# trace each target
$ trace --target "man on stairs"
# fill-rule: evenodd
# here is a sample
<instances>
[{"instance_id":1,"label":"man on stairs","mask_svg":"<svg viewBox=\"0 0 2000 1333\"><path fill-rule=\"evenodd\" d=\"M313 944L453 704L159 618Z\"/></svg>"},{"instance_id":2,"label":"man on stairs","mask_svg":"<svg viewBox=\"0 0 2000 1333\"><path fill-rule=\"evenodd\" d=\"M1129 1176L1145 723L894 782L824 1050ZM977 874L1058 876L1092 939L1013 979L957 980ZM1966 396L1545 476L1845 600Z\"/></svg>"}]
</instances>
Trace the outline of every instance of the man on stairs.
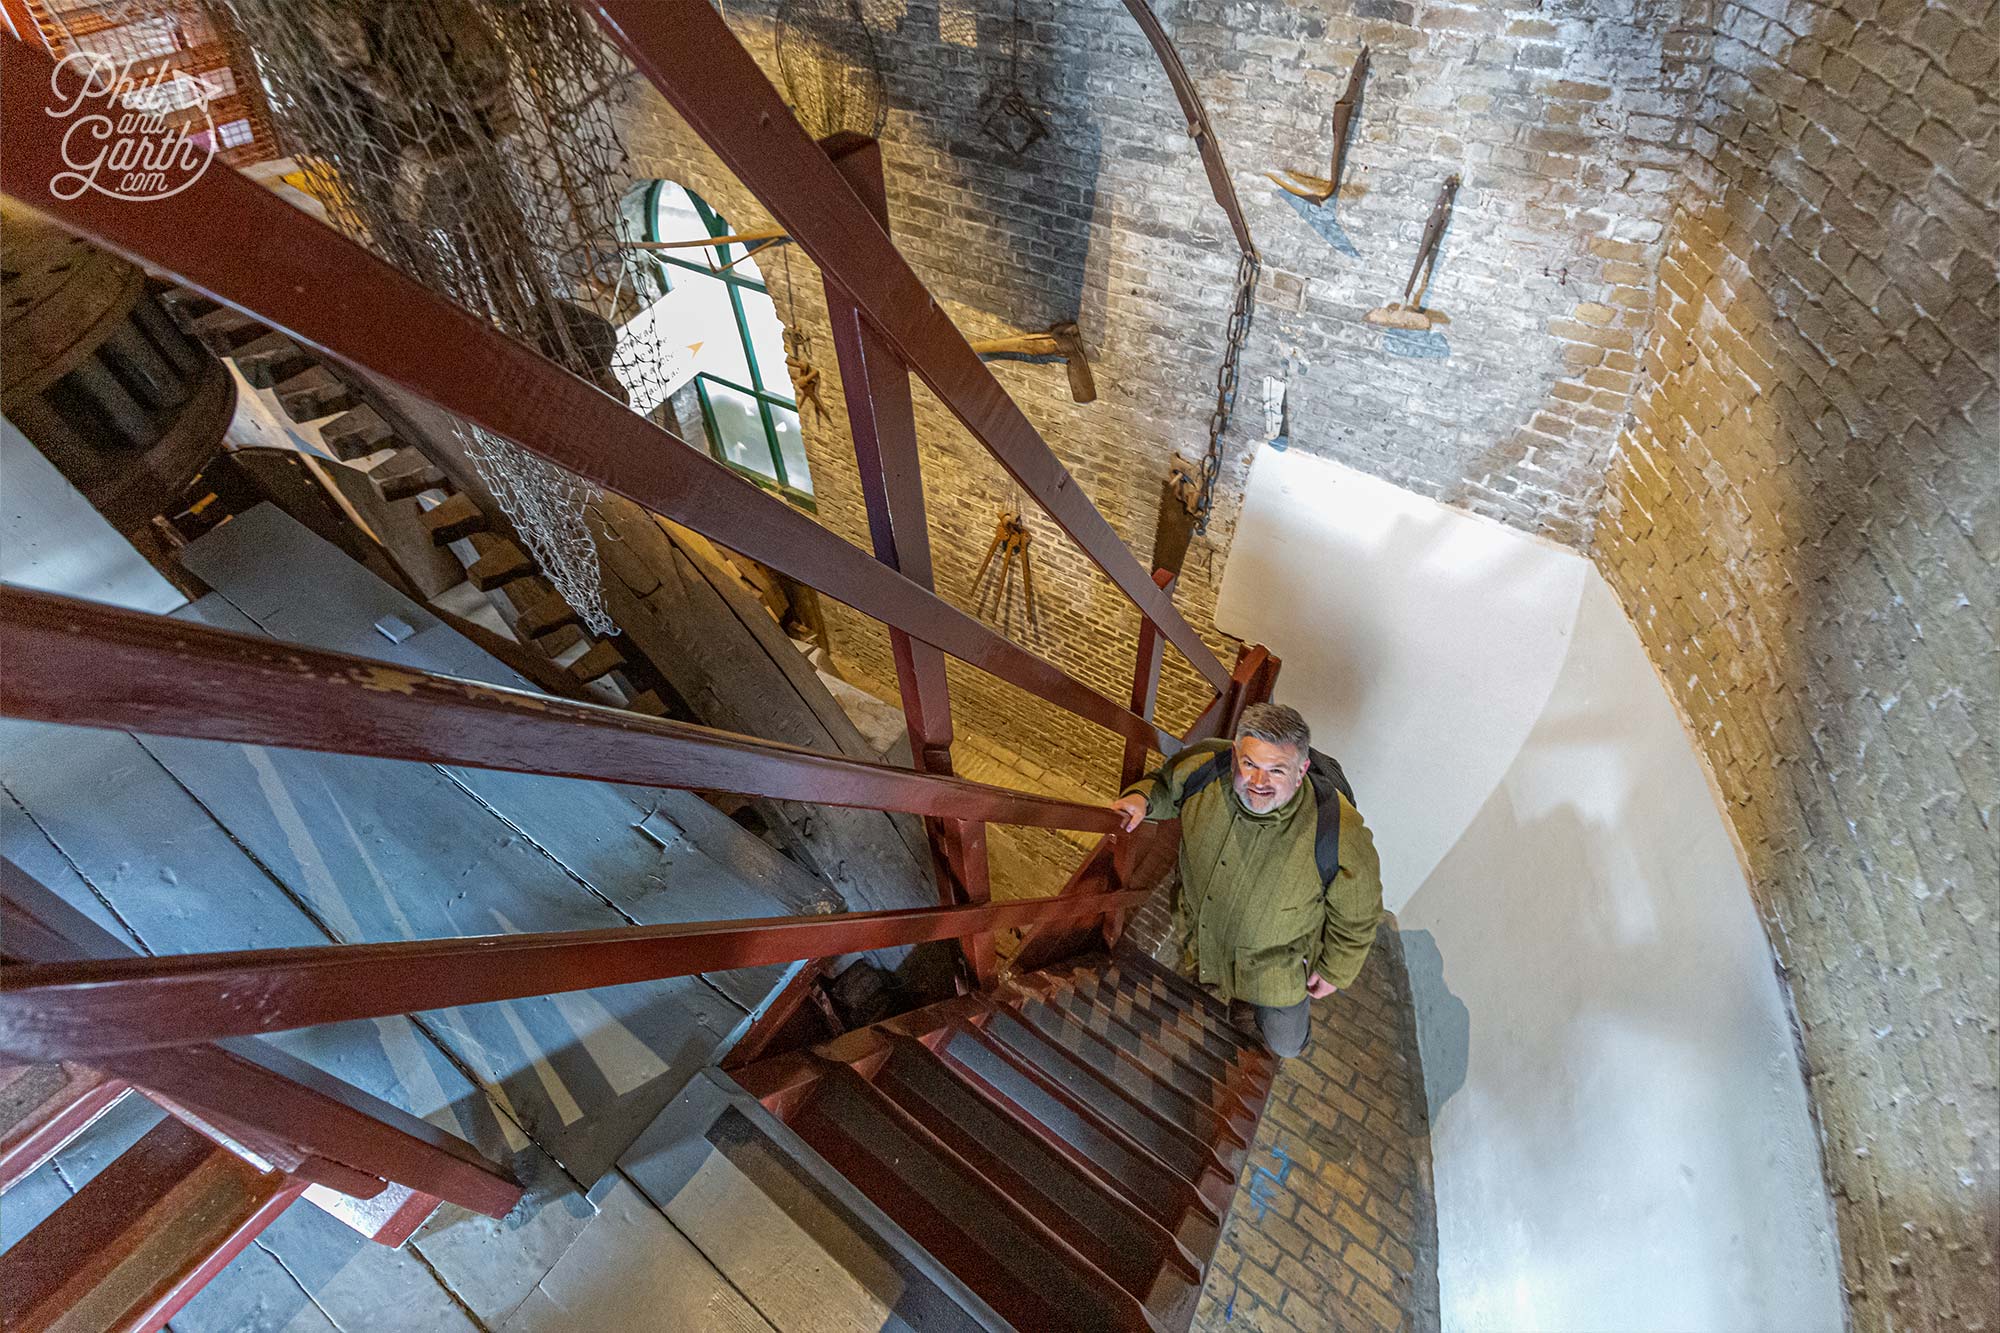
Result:
<instances>
[{"instance_id":1,"label":"man on stairs","mask_svg":"<svg viewBox=\"0 0 2000 1333\"><path fill-rule=\"evenodd\" d=\"M1282 1057L1301 1053L1310 1028L1309 1002L1353 983L1372 945L1383 906L1378 856L1337 763L1311 750L1309 728L1299 713L1286 705L1258 704L1245 709L1233 743L1217 740L1191 745L1130 787L1114 804L1129 831L1147 820L1181 819L1182 829L1174 923L1181 945L1181 969L1231 1004L1233 1015L1249 1008L1265 1042Z\"/></svg>"}]
</instances>

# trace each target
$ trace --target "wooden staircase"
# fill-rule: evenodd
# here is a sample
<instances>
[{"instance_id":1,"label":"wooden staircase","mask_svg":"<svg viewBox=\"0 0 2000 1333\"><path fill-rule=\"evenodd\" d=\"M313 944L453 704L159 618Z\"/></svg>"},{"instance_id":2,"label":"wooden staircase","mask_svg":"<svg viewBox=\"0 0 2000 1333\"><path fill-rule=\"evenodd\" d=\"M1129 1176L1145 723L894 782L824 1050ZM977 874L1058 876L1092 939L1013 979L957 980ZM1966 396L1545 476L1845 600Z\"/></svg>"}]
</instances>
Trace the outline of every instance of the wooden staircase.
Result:
<instances>
[{"instance_id":1,"label":"wooden staircase","mask_svg":"<svg viewBox=\"0 0 2000 1333\"><path fill-rule=\"evenodd\" d=\"M1276 1068L1275 1056L1229 1022L1225 1007L1140 954L1086 956L846 1034L820 1046L769 1058L695 1084L634 1146L620 1165L778 1330L805 1329L856 1312L891 1328L1178 1330L1188 1325ZM776 1273L810 1271L829 1306L803 1318Z\"/></svg>"}]
</instances>

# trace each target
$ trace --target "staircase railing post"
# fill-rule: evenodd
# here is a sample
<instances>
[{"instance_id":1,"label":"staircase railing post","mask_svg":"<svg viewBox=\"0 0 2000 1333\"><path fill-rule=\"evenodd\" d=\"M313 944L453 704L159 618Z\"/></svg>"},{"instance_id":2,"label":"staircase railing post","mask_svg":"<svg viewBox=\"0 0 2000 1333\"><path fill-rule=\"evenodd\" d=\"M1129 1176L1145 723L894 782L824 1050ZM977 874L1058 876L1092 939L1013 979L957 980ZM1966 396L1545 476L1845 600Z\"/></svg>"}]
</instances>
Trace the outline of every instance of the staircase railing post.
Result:
<instances>
[{"instance_id":1,"label":"staircase railing post","mask_svg":"<svg viewBox=\"0 0 2000 1333\"><path fill-rule=\"evenodd\" d=\"M876 559L926 590L935 590L908 367L844 289L829 279L825 285L833 336ZM922 772L951 777L953 731L944 656L939 650L891 627L890 635L915 768ZM943 905L986 902L990 896L985 825L976 821L932 817L926 820ZM844 132L821 142L831 161L886 232L890 225L879 144L872 139ZM995 960L991 935L977 935L961 942L972 974L980 990L993 985Z\"/></svg>"},{"instance_id":2,"label":"staircase railing post","mask_svg":"<svg viewBox=\"0 0 2000 1333\"><path fill-rule=\"evenodd\" d=\"M1131 701L1132 711L1150 722L1153 718L1162 669L1165 638L1153 620L1142 613ZM1120 789L1127 787L1143 775L1148 747L1129 738L1125 746L1121 768ZM1174 571L1162 568L1154 572L1155 584L1170 597L1177 576Z\"/></svg>"}]
</instances>

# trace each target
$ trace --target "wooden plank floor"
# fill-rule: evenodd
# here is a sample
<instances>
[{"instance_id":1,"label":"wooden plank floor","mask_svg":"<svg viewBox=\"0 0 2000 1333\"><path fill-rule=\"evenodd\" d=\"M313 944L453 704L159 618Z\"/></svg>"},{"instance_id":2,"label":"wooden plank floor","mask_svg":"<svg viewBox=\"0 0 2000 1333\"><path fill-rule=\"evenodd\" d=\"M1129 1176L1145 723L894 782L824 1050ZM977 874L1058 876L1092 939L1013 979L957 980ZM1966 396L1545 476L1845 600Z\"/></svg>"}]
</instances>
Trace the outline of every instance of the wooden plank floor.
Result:
<instances>
[{"instance_id":1,"label":"wooden plank floor","mask_svg":"<svg viewBox=\"0 0 2000 1333\"><path fill-rule=\"evenodd\" d=\"M0 721L0 849L141 950L157 953L784 914L839 906L831 890L693 796L682 793ZM591 1190L632 1201L611 1163L781 982L786 969L770 968L281 1034L284 1048L469 1139L514 1168L531 1188L521 1207L501 1222L446 1208L401 1252L373 1246L312 1206L294 1207L173 1322L176 1330L563 1328L577 1325L575 1274L604 1271L648 1224L628 1215L599 1227ZM181 614L203 621L514 686L525 682L273 508L243 515L188 549L189 562L217 592ZM133 1098L8 1195L2 1241L13 1239L91 1176L158 1113ZM695 1301L728 1289L688 1246L674 1277Z\"/></svg>"}]
</instances>

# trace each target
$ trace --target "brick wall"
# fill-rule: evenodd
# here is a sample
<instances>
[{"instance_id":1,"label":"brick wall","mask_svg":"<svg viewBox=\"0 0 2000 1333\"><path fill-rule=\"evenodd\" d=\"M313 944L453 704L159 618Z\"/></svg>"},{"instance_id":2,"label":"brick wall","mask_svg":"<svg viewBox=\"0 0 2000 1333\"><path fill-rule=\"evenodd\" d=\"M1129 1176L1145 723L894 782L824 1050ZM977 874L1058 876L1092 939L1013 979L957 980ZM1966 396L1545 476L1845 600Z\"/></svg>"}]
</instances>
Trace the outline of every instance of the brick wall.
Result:
<instances>
[{"instance_id":1,"label":"brick wall","mask_svg":"<svg viewBox=\"0 0 2000 1333\"><path fill-rule=\"evenodd\" d=\"M1263 434L1262 377L1289 378L1293 444L1568 543L1586 541L1612 444L1635 381L1655 259L1678 172L1675 114L1698 71L1663 54L1670 18L1654 4L1474 5L1352 0L1259 4L1196 2L1161 7L1212 112L1266 263L1211 535L1191 551L1178 602L1226 662L1235 649L1212 625L1215 591L1252 449ZM1018 163L982 135L978 104L1009 64L1012 0L870 1L862 6L884 59L890 111L883 137L892 215L902 250L971 336L997 336L1079 317L1097 373L1099 401L1072 404L1060 366L999 364L995 371L1133 550L1147 552L1169 459L1202 453L1236 258L1163 72L1118 0L1023 0L1019 66L1051 133ZM1031 511L1044 631L1031 645L1117 698L1128 690L1137 615L1050 523ZM920 388L917 408L941 590L966 607L999 508L1017 500L1012 484ZM865 545L865 529L817 271L798 253L766 265L782 314L811 332L832 420L806 428L824 523ZM1105 787L1117 762L1108 734L953 664L954 698L965 721L1049 766ZM639 91L627 117L637 174L678 178L743 226L764 214L660 99ZM1386 333L1361 316L1401 294L1432 199L1452 170L1465 176L1429 302L1453 322L1430 338ZM1263 170L1326 170L1331 107L1364 40L1374 52L1342 199L1311 223ZM893 680L885 638L870 622L834 610L835 654L868 677ZM773 7L762 0L728 0L726 16L775 78ZM1169 651L1162 710L1170 724L1192 720L1207 692Z\"/></svg>"},{"instance_id":2,"label":"brick wall","mask_svg":"<svg viewBox=\"0 0 2000 1333\"><path fill-rule=\"evenodd\" d=\"M1995 189L1994 39L1983 5L1760 0L1715 6L1713 29L1689 54L1712 54L1713 76L1684 128L1695 157L1669 233L1641 398L1613 471L1596 551L1705 752L1751 866L1756 895L1796 1001L1857 1327L1979 1328L2000 1308L2000 1174L1996 1174L1995 804L2000 798L2000 673L1995 656L2000 469L1995 460Z\"/></svg>"}]
</instances>

